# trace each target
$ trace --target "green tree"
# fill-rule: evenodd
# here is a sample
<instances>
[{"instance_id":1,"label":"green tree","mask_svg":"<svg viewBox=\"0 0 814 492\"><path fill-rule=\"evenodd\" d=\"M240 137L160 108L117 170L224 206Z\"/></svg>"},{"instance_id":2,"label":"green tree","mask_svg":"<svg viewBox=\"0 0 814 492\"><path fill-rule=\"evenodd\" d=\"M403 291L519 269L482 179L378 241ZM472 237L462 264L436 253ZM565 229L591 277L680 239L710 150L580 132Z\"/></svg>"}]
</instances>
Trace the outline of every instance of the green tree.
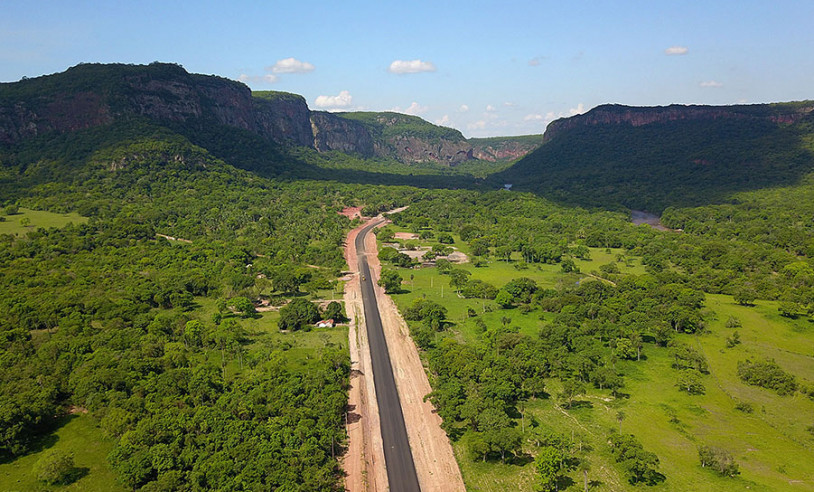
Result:
<instances>
[{"instance_id":1,"label":"green tree","mask_svg":"<svg viewBox=\"0 0 814 492\"><path fill-rule=\"evenodd\" d=\"M184 342L190 346L201 346L202 342L205 338L205 327L199 320L190 320L185 324L184 331Z\"/></svg>"},{"instance_id":2,"label":"green tree","mask_svg":"<svg viewBox=\"0 0 814 492\"><path fill-rule=\"evenodd\" d=\"M73 455L57 449L51 449L44 452L40 458L35 464L33 470L37 479L50 485L67 484L71 482L76 469Z\"/></svg>"},{"instance_id":3,"label":"green tree","mask_svg":"<svg viewBox=\"0 0 814 492\"><path fill-rule=\"evenodd\" d=\"M278 326L280 330L290 330L294 331L309 327L310 325L320 320L320 314L317 305L306 299L302 298L296 298L280 309L280 318L278 322Z\"/></svg>"},{"instance_id":4,"label":"green tree","mask_svg":"<svg viewBox=\"0 0 814 492\"><path fill-rule=\"evenodd\" d=\"M730 453L722 448L713 447L702 445L698 449L700 463L703 468L710 467L720 475L727 477L736 477L739 473L739 467Z\"/></svg>"},{"instance_id":5,"label":"green tree","mask_svg":"<svg viewBox=\"0 0 814 492\"><path fill-rule=\"evenodd\" d=\"M323 315L323 319L333 319L337 322L343 322L347 320L342 304L336 301L331 301L325 308Z\"/></svg>"},{"instance_id":6,"label":"green tree","mask_svg":"<svg viewBox=\"0 0 814 492\"><path fill-rule=\"evenodd\" d=\"M495 297L495 302L497 302L503 309L507 309L513 306L513 296L507 291L500 289Z\"/></svg>"},{"instance_id":7,"label":"green tree","mask_svg":"<svg viewBox=\"0 0 814 492\"><path fill-rule=\"evenodd\" d=\"M578 267L574 261L570 258L562 259L561 266L561 271L564 273L579 273L580 271Z\"/></svg>"},{"instance_id":8,"label":"green tree","mask_svg":"<svg viewBox=\"0 0 814 492\"><path fill-rule=\"evenodd\" d=\"M386 293L390 294L397 293L401 291L402 278L396 270L383 270L380 278L377 283L380 286L384 287Z\"/></svg>"},{"instance_id":9,"label":"green tree","mask_svg":"<svg viewBox=\"0 0 814 492\"><path fill-rule=\"evenodd\" d=\"M244 297L236 297L230 300L236 311L240 312L244 318L253 316L256 312L255 306L248 298Z\"/></svg>"},{"instance_id":10,"label":"green tree","mask_svg":"<svg viewBox=\"0 0 814 492\"><path fill-rule=\"evenodd\" d=\"M566 456L559 448L552 446L542 446L534 460L537 476L537 483L543 491L552 491L557 489L557 482L566 464Z\"/></svg>"},{"instance_id":11,"label":"green tree","mask_svg":"<svg viewBox=\"0 0 814 492\"><path fill-rule=\"evenodd\" d=\"M757 297L757 292L753 288L749 287L740 287L734 292L733 297L736 302L741 305L746 306L751 306L754 302Z\"/></svg>"},{"instance_id":12,"label":"green tree","mask_svg":"<svg viewBox=\"0 0 814 492\"><path fill-rule=\"evenodd\" d=\"M563 389L559 394L560 400L564 401L566 408L571 408L573 401L576 397L585 393L586 389L585 383L576 379L567 379L563 381Z\"/></svg>"},{"instance_id":13,"label":"green tree","mask_svg":"<svg viewBox=\"0 0 814 492\"><path fill-rule=\"evenodd\" d=\"M680 371L675 386L679 388L679 390L684 391L692 395L705 394L705 387L701 379L701 373L694 369L685 369Z\"/></svg>"}]
</instances>

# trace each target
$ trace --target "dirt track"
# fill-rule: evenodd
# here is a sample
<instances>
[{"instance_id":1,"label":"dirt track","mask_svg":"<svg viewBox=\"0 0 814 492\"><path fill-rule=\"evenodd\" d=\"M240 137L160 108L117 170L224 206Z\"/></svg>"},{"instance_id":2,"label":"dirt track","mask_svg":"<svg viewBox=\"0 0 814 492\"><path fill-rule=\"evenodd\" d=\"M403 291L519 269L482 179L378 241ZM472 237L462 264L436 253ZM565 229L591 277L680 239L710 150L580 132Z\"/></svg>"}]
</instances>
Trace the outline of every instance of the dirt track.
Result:
<instances>
[{"instance_id":1,"label":"dirt track","mask_svg":"<svg viewBox=\"0 0 814 492\"><path fill-rule=\"evenodd\" d=\"M422 491L450 491L466 490L447 436L440 427L441 421L430 402L425 402L424 398L431 390L427 377L414 344L408 333L408 329L392 300L377 286L377 299L400 398L412 454ZM369 351L363 323L363 313L358 277L346 285L345 301L351 324L349 335L351 350L351 388L349 398L350 411L348 420L349 448L344 461L344 468L347 474L346 488L351 491L387 491L387 481L372 374ZM382 270L377 257L375 236L368 234L365 245L374 283ZM345 252L346 259L353 273L357 270L354 241L363 225L348 234Z\"/></svg>"}]
</instances>

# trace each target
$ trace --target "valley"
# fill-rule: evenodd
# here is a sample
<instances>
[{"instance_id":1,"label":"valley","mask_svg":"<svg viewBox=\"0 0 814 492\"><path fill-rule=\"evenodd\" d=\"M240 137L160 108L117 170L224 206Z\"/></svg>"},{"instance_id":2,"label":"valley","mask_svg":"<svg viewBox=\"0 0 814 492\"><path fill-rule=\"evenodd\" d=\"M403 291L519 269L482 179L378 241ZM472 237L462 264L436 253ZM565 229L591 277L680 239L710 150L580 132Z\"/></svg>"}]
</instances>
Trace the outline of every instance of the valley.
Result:
<instances>
[{"instance_id":1,"label":"valley","mask_svg":"<svg viewBox=\"0 0 814 492\"><path fill-rule=\"evenodd\" d=\"M637 107L607 105L553 121L543 136L465 138L460 131L397 112L311 110L303 96L280 91L252 91L240 82L188 72L176 64L82 64L61 73L0 85L0 395L0 490L588 490L814 490L814 105L809 101L760 105ZM392 428L402 434L400 444L390 443Z\"/></svg>"}]
</instances>

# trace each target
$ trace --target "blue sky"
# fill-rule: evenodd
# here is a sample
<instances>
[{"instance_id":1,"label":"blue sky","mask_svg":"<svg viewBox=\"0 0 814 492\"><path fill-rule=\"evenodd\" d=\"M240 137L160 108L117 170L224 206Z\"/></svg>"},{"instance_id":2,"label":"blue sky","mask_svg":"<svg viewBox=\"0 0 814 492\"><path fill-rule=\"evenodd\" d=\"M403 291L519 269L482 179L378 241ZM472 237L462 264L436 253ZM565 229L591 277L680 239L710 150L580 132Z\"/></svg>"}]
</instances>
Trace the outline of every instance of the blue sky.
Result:
<instances>
[{"instance_id":1,"label":"blue sky","mask_svg":"<svg viewBox=\"0 0 814 492\"><path fill-rule=\"evenodd\" d=\"M304 95L312 109L407 112L461 130L467 137L541 133L552 119L585 111L604 102L637 105L758 103L814 99L814 1L570 1L434 1L252 2L172 1L111 2L3 0L0 18L0 82L62 71L80 62L148 63L158 61L180 63L189 71L242 80L254 90L282 90Z\"/></svg>"}]
</instances>

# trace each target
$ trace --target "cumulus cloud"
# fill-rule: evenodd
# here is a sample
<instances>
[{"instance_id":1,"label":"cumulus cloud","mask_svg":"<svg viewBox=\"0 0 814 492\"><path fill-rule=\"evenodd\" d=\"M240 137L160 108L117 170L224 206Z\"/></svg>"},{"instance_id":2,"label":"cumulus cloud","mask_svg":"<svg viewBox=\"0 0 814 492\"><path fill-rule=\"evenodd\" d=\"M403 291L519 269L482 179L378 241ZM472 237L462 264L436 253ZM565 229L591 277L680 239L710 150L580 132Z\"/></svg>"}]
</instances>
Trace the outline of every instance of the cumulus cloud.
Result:
<instances>
[{"instance_id":1,"label":"cumulus cloud","mask_svg":"<svg viewBox=\"0 0 814 492\"><path fill-rule=\"evenodd\" d=\"M507 102L509 101L503 103L503 105L507 107L512 107L516 106L516 104L512 102Z\"/></svg>"},{"instance_id":2,"label":"cumulus cloud","mask_svg":"<svg viewBox=\"0 0 814 492\"><path fill-rule=\"evenodd\" d=\"M670 55L684 55L688 53L688 48L683 46L673 46L666 49L665 49L664 53L669 56Z\"/></svg>"},{"instance_id":3,"label":"cumulus cloud","mask_svg":"<svg viewBox=\"0 0 814 492\"><path fill-rule=\"evenodd\" d=\"M486 121L482 120L480 120L475 122L467 124L467 128L470 130L481 130L485 128L486 126Z\"/></svg>"},{"instance_id":4,"label":"cumulus cloud","mask_svg":"<svg viewBox=\"0 0 814 492\"><path fill-rule=\"evenodd\" d=\"M492 105L490 104L486 106L486 110L487 112L491 112L495 111L496 108Z\"/></svg>"},{"instance_id":5,"label":"cumulus cloud","mask_svg":"<svg viewBox=\"0 0 814 492\"><path fill-rule=\"evenodd\" d=\"M266 69L276 74L291 73L305 73L313 71L315 67L313 64L301 61L291 57L285 59L279 60L272 66Z\"/></svg>"},{"instance_id":6,"label":"cumulus cloud","mask_svg":"<svg viewBox=\"0 0 814 492\"><path fill-rule=\"evenodd\" d=\"M546 119L543 115L537 114L529 114L525 116L523 120L526 121L542 121Z\"/></svg>"},{"instance_id":7,"label":"cumulus cloud","mask_svg":"<svg viewBox=\"0 0 814 492\"><path fill-rule=\"evenodd\" d=\"M465 104L462 104L459 108L459 112L465 112L469 111L469 106Z\"/></svg>"},{"instance_id":8,"label":"cumulus cloud","mask_svg":"<svg viewBox=\"0 0 814 492\"><path fill-rule=\"evenodd\" d=\"M425 113L429 109L427 106L423 106L416 102L412 102L410 106L403 110L400 106L393 107L392 111L397 112L413 115L417 115Z\"/></svg>"},{"instance_id":9,"label":"cumulus cloud","mask_svg":"<svg viewBox=\"0 0 814 492\"><path fill-rule=\"evenodd\" d=\"M352 96L347 90L343 90L339 94L334 96L322 95L317 97L314 103L316 107L327 109L341 109L348 108L352 103Z\"/></svg>"},{"instance_id":10,"label":"cumulus cloud","mask_svg":"<svg viewBox=\"0 0 814 492\"><path fill-rule=\"evenodd\" d=\"M396 60L391 63L388 69L389 72L399 74L408 74L426 72L432 72L436 71L435 65L431 62L415 59L417 60Z\"/></svg>"},{"instance_id":11,"label":"cumulus cloud","mask_svg":"<svg viewBox=\"0 0 814 492\"><path fill-rule=\"evenodd\" d=\"M449 115L445 114L442 118L438 119L435 120L435 124L441 126L449 126L450 122L450 120Z\"/></svg>"},{"instance_id":12,"label":"cumulus cloud","mask_svg":"<svg viewBox=\"0 0 814 492\"><path fill-rule=\"evenodd\" d=\"M278 80L277 76L272 74L268 74L260 76L244 74L241 74L238 78L239 81L246 83L274 83Z\"/></svg>"},{"instance_id":13,"label":"cumulus cloud","mask_svg":"<svg viewBox=\"0 0 814 492\"><path fill-rule=\"evenodd\" d=\"M531 66L538 66L541 64L542 60L542 58L538 56L533 58L528 61L528 65Z\"/></svg>"},{"instance_id":14,"label":"cumulus cloud","mask_svg":"<svg viewBox=\"0 0 814 492\"><path fill-rule=\"evenodd\" d=\"M570 108L569 111L570 115L572 116L584 113L585 111L584 105L583 103L579 103L576 108Z\"/></svg>"},{"instance_id":15,"label":"cumulus cloud","mask_svg":"<svg viewBox=\"0 0 814 492\"><path fill-rule=\"evenodd\" d=\"M699 83L700 87L707 88L718 88L723 87L723 83L713 80L709 80L711 81L703 81Z\"/></svg>"}]
</instances>

